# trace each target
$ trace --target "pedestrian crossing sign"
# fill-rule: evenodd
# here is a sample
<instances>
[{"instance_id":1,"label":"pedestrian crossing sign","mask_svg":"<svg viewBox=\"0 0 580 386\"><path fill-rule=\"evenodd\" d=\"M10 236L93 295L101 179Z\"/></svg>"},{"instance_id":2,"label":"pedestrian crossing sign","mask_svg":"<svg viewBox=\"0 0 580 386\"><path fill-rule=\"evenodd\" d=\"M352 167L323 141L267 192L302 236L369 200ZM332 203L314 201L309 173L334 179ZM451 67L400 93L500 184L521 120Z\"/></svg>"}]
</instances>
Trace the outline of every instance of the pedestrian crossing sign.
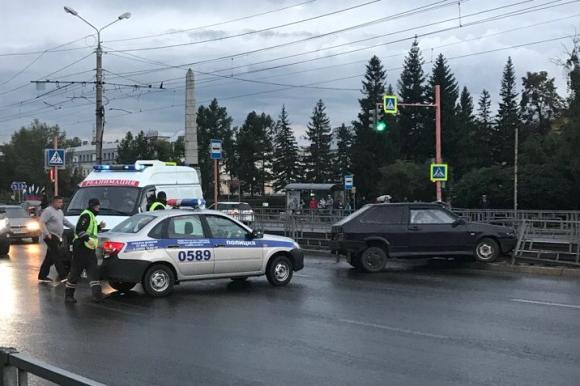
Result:
<instances>
[{"instance_id":1,"label":"pedestrian crossing sign","mask_svg":"<svg viewBox=\"0 0 580 386\"><path fill-rule=\"evenodd\" d=\"M61 169L65 169L66 164L65 149L45 149L45 167L47 168L56 167Z\"/></svg>"},{"instance_id":2,"label":"pedestrian crossing sign","mask_svg":"<svg viewBox=\"0 0 580 386\"><path fill-rule=\"evenodd\" d=\"M383 100L383 108L385 113L388 114L396 115L398 111L397 100L397 96L393 95L384 95Z\"/></svg>"},{"instance_id":3,"label":"pedestrian crossing sign","mask_svg":"<svg viewBox=\"0 0 580 386\"><path fill-rule=\"evenodd\" d=\"M434 164L436 163L432 164L431 163L430 176L432 182L443 181L447 181L448 179L448 165L446 164Z\"/></svg>"}]
</instances>

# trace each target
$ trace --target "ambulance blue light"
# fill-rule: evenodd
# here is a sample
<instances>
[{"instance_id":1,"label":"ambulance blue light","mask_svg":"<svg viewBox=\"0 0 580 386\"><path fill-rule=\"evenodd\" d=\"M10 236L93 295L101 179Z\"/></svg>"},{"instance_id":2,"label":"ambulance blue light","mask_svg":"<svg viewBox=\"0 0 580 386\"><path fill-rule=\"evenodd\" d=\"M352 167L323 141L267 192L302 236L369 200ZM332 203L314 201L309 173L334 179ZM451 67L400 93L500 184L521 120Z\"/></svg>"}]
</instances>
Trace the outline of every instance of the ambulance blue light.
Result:
<instances>
[{"instance_id":1,"label":"ambulance blue light","mask_svg":"<svg viewBox=\"0 0 580 386\"><path fill-rule=\"evenodd\" d=\"M97 171L142 171L145 167L142 165L96 165L92 168Z\"/></svg>"},{"instance_id":2,"label":"ambulance blue light","mask_svg":"<svg viewBox=\"0 0 580 386\"><path fill-rule=\"evenodd\" d=\"M167 202L169 206L178 208L179 207L203 208L204 208L206 203L204 199L201 199L193 198L191 199L171 199L167 200Z\"/></svg>"}]
</instances>

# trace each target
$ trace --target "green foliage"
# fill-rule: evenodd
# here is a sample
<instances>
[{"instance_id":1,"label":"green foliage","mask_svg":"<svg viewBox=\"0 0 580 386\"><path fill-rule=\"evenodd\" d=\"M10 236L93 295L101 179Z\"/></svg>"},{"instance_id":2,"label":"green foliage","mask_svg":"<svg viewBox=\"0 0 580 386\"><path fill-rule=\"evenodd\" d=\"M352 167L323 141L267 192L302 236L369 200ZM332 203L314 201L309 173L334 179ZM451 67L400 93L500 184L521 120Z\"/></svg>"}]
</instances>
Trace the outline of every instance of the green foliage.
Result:
<instances>
[{"instance_id":1,"label":"green foliage","mask_svg":"<svg viewBox=\"0 0 580 386\"><path fill-rule=\"evenodd\" d=\"M551 130L553 122L564 108L564 101L558 94L554 82L555 78L549 78L545 70L540 72L528 72L526 77L522 79L523 92L520 104L522 120L527 129L527 133L537 133L545 136Z\"/></svg>"},{"instance_id":2,"label":"green foliage","mask_svg":"<svg viewBox=\"0 0 580 386\"><path fill-rule=\"evenodd\" d=\"M332 165L333 175L335 181L341 181L344 175L351 173L352 167L352 146L354 138L352 128L348 127L343 123L340 127L337 128L335 133L337 144L337 149L335 159Z\"/></svg>"},{"instance_id":3,"label":"green foliage","mask_svg":"<svg viewBox=\"0 0 580 386\"><path fill-rule=\"evenodd\" d=\"M480 208L482 195L487 195L490 208L505 209L513 207L513 168L503 168L500 166L493 166L491 167L474 169L464 175L460 181L454 187L453 206L464 208Z\"/></svg>"},{"instance_id":4,"label":"green foliage","mask_svg":"<svg viewBox=\"0 0 580 386\"><path fill-rule=\"evenodd\" d=\"M272 118L264 113L258 114L253 110L246 118L245 122L239 130L236 139L236 163L235 174L239 177L242 191L249 192L253 196L254 192L265 193L265 186L272 178L271 171L273 146L271 136L274 129L274 122Z\"/></svg>"},{"instance_id":5,"label":"green foliage","mask_svg":"<svg viewBox=\"0 0 580 386\"><path fill-rule=\"evenodd\" d=\"M380 179L378 184L382 193L391 195L394 201L432 201L434 186L429 180L429 165L408 161L398 160L394 163L380 168Z\"/></svg>"},{"instance_id":6,"label":"green foliage","mask_svg":"<svg viewBox=\"0 0 580 386\"><path fill-rule=\"evenodd\" d=\"M373 56L366 67L366 74L363 81L363 98L359 99L359 103L361 110L358 115L358 120L353 122L355 134L355 139L352 148L352 170L357 177L356 182L359 197L368 197L375 196L379 193L375 180L379 173L379 168L387 162L391 153L388 143L388 136L383 133L378 132L369 126L371 123L370 116L377 103L382 103L385 87L386 73L378 57Z\"/></svg>"},{"instance_id":7,"label":"green foliage","mask_svg":"<svg viewBox=\"0 0 580 386\"><path fill-rule=\"evenodd\" d=\"M306 178L307 182L320 183L332 181L332 157L331 150L332 132L329 119L326 113L326 108L322 100L319 100L314 108L312 116L307 128L306 134L310 144L305 160L306 174Z\"/></svg>"},{"instance_id":8,"label":"green foliage","mask_svg":"<svg viewBox=\"0 0 580 386\"><path fill-rule=\"evenodd\" d=\"M501 86L500 95L501 98L496 119L496 128L492 143L492 153L495 161L502 164L513 165L514 159L514 151L515 131L520 124L518 107L515 70L510 56L504 69Z\"/></svg>"},{"instance_id":9,"label":"green foliage","mask_svg":"<svg viewBox=\"0 0 580 386\"><path fill-rule=\"evenodd\" d=\"M300 178L301 172L300 167L297 142L292 129L288 120L288 115L284 106L283 106L275 128L273 163L274 182L273 186L275 191L281 191L288 183L297 182Z\"/></svg>"}]
</instances>

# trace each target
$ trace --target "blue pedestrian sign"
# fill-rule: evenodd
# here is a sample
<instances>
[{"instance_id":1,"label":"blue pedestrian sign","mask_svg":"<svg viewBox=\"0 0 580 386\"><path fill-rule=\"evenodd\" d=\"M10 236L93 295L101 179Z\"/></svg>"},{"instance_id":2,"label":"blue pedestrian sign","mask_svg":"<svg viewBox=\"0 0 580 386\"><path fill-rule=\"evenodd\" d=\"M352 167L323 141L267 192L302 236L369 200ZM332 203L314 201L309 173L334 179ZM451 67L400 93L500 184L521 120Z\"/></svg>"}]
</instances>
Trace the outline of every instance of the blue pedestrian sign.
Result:
<instances>
[{"instance_id":1,"label":"blue pedestrian sign","mask_svg":"<svg viewBox=\"0 0 580 386\"><path fill-rule=\"evenodd\" d=\"M384 95L383 98L383 108L385 113L388 114L396 115L398 111L397 96L393 95Z\"/></svg>"},{"instance_id":2,"label":"blue pedestrian sign","mask_svg":"<svg viewBox=\"0 0 580 386\"><path fill-rule=\"evenodd\" d=\"M344 178L344 189L347 190L352 190L353 186L353 176L351 175L345 175Z\"/></svg>"},{"instance_id":3,"label":"blue pedestrian sign","mask_svg":"<svg viewBox=\"0 0 580 386\"><path fill-rule=\"evenodd\" d=\"M430 176L432 182L443 181L447 181L448 179L448 165L446 164L434 164L436 163L432 164L431 163Z\"/></svg>"},{"instance_id":4,"label":"blue pedestrian sign","mask_svg":"<svg viewBox=\"0 0 580 386\"><path fill-rule=\"evenodd\" d=\"M66 158L64 149L45 149L45 165L48 167L56 167L64 169L66 165Z\"/></svg>"},{"instance_id":5,"label":"blue pedestrian sign","mask_svg":"<svg viewBox=\"0 0 580 386\"><path fill-rule=\"evenodd\" d=\"M217 139L211 139L210 144L210 155L211 159L216 160L220 160L222 157L222 141Z\"/></svg>"},{"instance_id":6,"label":"blue pedestrian sign","mask_svg":"<svg viewBox=\"0 0 580 386\"><path fill-rule=\"evenodd\" d=\"M16 192L21 191L25 191L27 188L27 184L26 182L14 181L11 184L11 190Z\"/></svg>"}]
</instances>

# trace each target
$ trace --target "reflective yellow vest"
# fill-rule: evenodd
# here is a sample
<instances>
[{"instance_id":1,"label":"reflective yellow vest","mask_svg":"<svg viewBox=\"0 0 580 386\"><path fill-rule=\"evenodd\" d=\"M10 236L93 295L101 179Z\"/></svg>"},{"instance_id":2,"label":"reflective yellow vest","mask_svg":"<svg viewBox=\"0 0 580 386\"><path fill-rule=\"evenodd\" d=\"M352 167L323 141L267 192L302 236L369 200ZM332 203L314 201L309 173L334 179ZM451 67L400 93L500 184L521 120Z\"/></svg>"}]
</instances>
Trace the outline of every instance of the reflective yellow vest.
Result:
<instances>
[{"instance_id":1,"label":"reflective yellow vest","mask_svg":"<svg viewBox=\"0 0 580 386\"><path fill-rule=\"evenodd\" d=\"M151 206L149 210L149 211L153 211L160 206L161 206L164 211L166 208L166 207L163 203L159 202L154 202Z\"/></svg>"},{"instance_id":2,"label":"reflective yellow vest","mask_svg":"<svg viewBox=\"0 0 580 386\"><path fill-rule=\"evenodd\" d=\"M89 214L90 222L86 232L89 236L89 239L93 241L93 246L88 241L84 242L85 247L89 249L96 249L98 245L98 224L95 215L90 210L86 209L80 215ZM75 229L75 240L78 238Z\"/></svg>"}]
</instances>

